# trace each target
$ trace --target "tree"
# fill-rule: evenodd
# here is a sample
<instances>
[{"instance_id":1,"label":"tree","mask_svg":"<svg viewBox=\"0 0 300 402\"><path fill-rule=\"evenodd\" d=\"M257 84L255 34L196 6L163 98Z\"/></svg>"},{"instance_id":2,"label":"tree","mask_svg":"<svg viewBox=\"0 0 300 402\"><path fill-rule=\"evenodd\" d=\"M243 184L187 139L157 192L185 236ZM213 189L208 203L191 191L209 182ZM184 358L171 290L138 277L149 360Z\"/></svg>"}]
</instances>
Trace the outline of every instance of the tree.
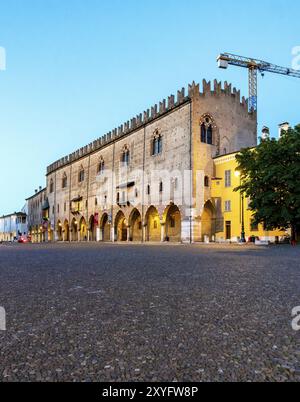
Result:
<instances>
[{"instance_id":1,"label":"tree","mask_svg":"<svg viewBox=\"0 0 300 402\"><path fill-rule=\"evenodd\" d=\"M292 239L296 240L298 234L300 234L300 124L293 129L291 127L288 131L284 132L279 140L271 139L264 140L254 149L244 149L237 155L238 169L241 175L241 185L234 191L241 191L245 196L250 198L249 208L253 211L253 219L256 224L263 223L267 230L282 229L292 228Z\"/></svg>"}]
</instances>

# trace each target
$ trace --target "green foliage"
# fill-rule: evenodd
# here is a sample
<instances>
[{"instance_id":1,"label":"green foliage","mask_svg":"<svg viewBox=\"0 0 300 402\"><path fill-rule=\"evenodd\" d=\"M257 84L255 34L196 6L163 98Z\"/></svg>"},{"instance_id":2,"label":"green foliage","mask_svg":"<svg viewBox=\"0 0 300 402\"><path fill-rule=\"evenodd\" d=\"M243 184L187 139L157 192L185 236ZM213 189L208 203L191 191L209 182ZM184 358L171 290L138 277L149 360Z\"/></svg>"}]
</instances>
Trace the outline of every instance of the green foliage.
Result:
<instances>
[{"instance_id":1,"label":"green foliage","mask_svg":"<svg viewBox=\"0 0 300 402\"><path fill-rule=\"evenodd\" d=\"M253 212L255 223L264 223L268 230L279 229L285 229L292 227L295 231L300 225L300 124L293 129L286 131L278 141L274 139L268 139L263 141L254 149L245 149L236 157L238 164L238 169L241 174L241 186L234 191L241 191L251 200L249 206Z\"/></svg>"}]
</instances>

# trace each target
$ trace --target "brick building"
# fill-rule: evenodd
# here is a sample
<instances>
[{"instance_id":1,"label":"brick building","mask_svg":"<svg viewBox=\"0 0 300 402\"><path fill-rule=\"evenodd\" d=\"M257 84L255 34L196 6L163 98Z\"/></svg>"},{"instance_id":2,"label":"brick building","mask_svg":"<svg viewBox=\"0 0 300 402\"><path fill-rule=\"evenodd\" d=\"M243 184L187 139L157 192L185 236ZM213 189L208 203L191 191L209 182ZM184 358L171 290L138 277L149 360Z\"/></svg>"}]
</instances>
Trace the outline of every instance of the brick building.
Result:
<instances>
[{"instance_id":1,"label":"brick building","mask_svg":"<svg viewBox=\"0 0 300 402\"><path fill-rule=\"evenodd\" d=\"M212 88L210 83L203 81L202 89L194 83L189 86L187 95L184 89L178 92L177 97L171 96L90 144L57 161L47 168L47 184L44 196L43 215L47 223L42 229L44 233L43 239L62 241L178 241L186 242L203 241L207 231L208 219L211 215L211 208L215 209L217 216L218 200L212 197L212 181L216 175L215 157L239 151L241 148L257 146L257 121L256 114L248 112L248 105L246 99L240 97L240 92L226 83L223 86L215 80ZM39 225L30 225L31 231ZM212 241L215 234L211 233Z\"/></svg>"}]
</instances>

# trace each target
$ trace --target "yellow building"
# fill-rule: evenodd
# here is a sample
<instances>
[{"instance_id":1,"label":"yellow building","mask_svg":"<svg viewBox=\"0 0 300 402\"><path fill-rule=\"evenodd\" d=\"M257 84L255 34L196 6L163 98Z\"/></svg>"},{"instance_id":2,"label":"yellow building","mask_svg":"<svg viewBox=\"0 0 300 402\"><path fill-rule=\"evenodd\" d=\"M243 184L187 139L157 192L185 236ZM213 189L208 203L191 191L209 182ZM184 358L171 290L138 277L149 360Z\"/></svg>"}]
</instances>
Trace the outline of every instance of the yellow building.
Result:
<instances>
[{"instance_id":1,"label":"yellow building","mask_svg":"<svg viewBox=\"0 0 300 402\"><path fill-rule=\"evenodd\" d=\"M242 223L244 219L244 229L246 242L253 236L262 241L269 241L273 242L284 237L286 233L280 230L274 231L266 231L263 224L257 226L253 222L253 215L249 207L249 199L243 199L240 192L233 191L240 185L240 175L237 169L236 153L233 153L214 158L216 176L212 182L212 197L215 201L216 209L216 241L230 241L235 242L241 240L242 236Z\"/></svg>"}]
</instances>

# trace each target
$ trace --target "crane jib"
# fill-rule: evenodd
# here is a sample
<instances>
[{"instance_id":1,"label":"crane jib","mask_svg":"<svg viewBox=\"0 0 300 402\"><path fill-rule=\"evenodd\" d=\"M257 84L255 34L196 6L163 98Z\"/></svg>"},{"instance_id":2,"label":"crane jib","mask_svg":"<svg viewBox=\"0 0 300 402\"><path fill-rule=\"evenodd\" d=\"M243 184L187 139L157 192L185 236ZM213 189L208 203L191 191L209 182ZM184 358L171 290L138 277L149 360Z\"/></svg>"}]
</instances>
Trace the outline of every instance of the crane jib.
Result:
<instances>
[{"instance_id":1,"label":"crane jib","mask_svg":"<svg viewBox=\"0 0 300 402\"><path fill-rule=\"evenodd\" d=\"M257 109L257 72L263 73L267 72L284 75L297 78L300 78L300 70L291 69L273 64L260 60L232 54L230 53L223 53L218 56L217 60L219 68L223 69L227 69L229 65L237 66L238 67L247 68L249 72L249 112L255 112Z\"/></svg>"}]
</instances>

